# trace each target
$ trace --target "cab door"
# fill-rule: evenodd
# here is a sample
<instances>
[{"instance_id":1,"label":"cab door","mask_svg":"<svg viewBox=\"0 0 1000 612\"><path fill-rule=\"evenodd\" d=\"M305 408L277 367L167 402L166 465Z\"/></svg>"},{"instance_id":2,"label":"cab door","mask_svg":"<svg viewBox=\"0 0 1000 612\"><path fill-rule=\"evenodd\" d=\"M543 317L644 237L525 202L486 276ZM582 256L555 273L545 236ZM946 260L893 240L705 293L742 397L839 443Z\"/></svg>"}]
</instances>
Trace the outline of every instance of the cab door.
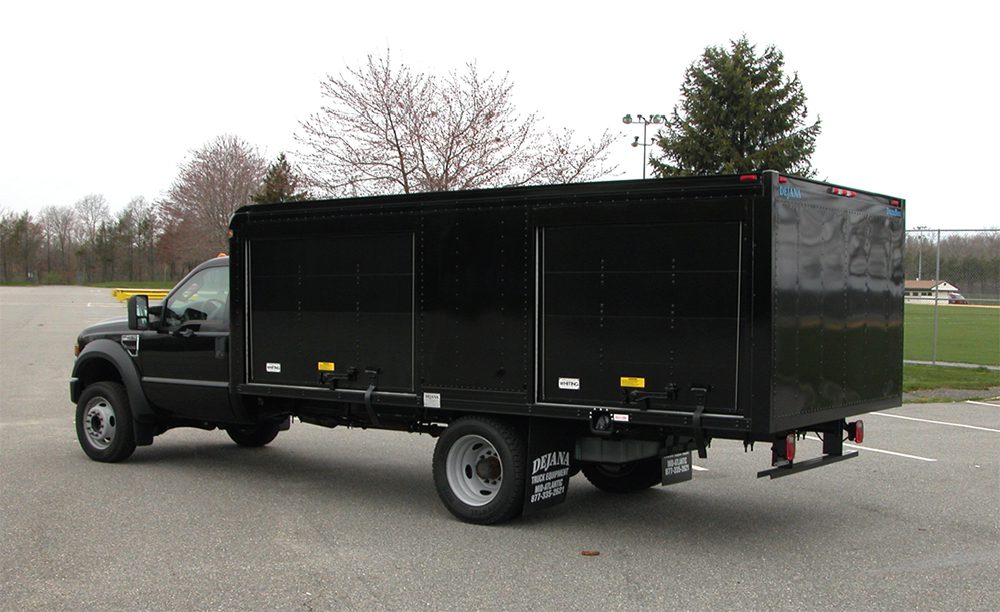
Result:
<instances>
[{"instance_id":1,"label":"cab door","mask_svg":"<svg viewBox=\"0 0 1000 612\"><path fill-rule=\"evenodd\" d=\"M229 269L227 260L213 262L189 275L163 302L162 317L157 329L144 332L140 339L138 356L141 366L143 387L150 402L163 412L175 416L210 421L234 421L229 392Z\"/></svg>"}]
</instances>

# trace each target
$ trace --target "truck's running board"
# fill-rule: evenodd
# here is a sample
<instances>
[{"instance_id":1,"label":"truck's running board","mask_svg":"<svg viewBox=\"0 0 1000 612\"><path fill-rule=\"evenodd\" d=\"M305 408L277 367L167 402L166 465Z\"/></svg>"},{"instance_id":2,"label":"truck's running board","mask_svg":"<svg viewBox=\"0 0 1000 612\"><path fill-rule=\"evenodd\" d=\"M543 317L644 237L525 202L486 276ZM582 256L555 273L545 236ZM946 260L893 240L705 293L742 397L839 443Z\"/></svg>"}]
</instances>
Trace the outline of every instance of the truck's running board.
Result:
<instances>
[{"instance_id":1,"label":"truck's running board","mask_svg":"<svg viewBox=\"0 0 1000 612\"><path fill-rule=\"evenodd\" d=\"M852 458L857 457L859 453L855 451L838 455L826 455L791 464L792 465L774 467L770 469L758 472L757 477L760 478L768 476L772 479L781 477L823 466L829 464Z\"/></svg>"}]
</instances>

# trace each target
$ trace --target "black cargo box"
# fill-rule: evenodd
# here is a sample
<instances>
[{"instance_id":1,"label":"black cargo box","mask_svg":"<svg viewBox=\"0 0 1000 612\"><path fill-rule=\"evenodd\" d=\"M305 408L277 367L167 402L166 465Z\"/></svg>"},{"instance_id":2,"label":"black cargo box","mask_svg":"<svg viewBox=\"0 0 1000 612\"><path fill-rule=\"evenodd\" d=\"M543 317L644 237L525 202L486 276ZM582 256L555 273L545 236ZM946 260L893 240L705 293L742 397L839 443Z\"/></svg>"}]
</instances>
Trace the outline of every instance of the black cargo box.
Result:
<instances>
[{"instance_id":1,"label":"black cargo box","mask_svg":"<svg viewBox=\"0 0 1000 612\"><path fill-rule=\"evenodd\" d=\"M685 178L420 194L243 207L233 216L231 248L233 383L238 393L357 403L366 392L380 410L409 409L433 421L435 412L486 412L586 419L597 409L627 416L634 425L691 427L691 414L704 402L703 428L718 437L770 439L776 434L901 403L904 203L898 199L767 172L752 175Z\"/></svg>"}]
</instances>

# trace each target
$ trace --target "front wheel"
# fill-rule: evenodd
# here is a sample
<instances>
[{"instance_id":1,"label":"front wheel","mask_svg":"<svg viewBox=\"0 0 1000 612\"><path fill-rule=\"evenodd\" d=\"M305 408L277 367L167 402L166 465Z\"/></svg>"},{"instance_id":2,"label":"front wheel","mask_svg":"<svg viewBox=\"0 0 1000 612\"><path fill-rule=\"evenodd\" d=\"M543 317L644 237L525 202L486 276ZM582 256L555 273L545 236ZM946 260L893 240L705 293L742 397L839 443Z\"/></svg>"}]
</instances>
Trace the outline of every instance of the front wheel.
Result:
<instances>
[{"instance_id":1,"label":"front wheel","mask_svg":"<svg viewBox=\"0 0 1000 612\"><path fill-rule=\"evenodd\" d=\"M661 482L660 465L660 457L653 457L622 464L589 463L582 465L582 471L587 479L597 488L607 492L616 493L629 493L647 489Z\"/></svg>"},{"instance_id":2,"label":"front wheel","mask_svg":"<svg viewBox=\"0 0 1000 612\"><path fill-rule=\"evenodd\" d=\"M435 447L433 462L433 477L438 494L449 511L463 521L478 524L493 524L512 519L522 513L525 489L525 436L517 427L503 420L487 417L464 417L453 422L440 437Z\"/></svg>"},{"instance_id":3,"label":"front wheel","mask_svg":"<svg viewBox=\"0 0 1000 612\"><path fill-rule=\"evenodd\" d=\"M103 462L118 462L127 459L135 451L134 425L126 391L122 385L114 382L98 382L87 387L82 393L77 403L76 416L76 429L79 443L86 454L93 460Z\"/></svg>"},{"instance_id":4,"label":"front wheel","mask_svg":"<svg viewBox=\"0 0 1000 612\"><path fill-rule=\"evenodd\" d=\"M261 447L266 445L275 439L280 430L280 423L258 423L257 425L245 427L231 427L226 430L230 438L240 446L249 447Z\"/></svg>"}]
</instances>

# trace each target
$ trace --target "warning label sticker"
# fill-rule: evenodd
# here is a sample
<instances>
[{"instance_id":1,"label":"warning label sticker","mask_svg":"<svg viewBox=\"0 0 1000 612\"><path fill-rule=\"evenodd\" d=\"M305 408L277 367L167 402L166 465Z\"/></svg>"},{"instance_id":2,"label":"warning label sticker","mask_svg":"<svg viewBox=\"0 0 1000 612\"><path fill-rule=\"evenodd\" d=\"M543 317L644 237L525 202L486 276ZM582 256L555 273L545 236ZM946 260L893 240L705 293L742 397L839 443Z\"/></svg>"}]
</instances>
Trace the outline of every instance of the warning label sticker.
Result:
<instances>
[{"instance_id":1,"label":"warning label sticker","mask_svg":"<svg viewBox=\"0 0 1000 612\"><path fill-rule=\"evenodd\" d=\"M281 373L281 364L273 362L266 362L266 372L271 373Z\"/></svg>"},{"instance_id":2,"label":"warning label sticker","mask_svg":"<svg viewBox=\"0 0 1000 612\"><path fill-rule=\"evenodd\" d=\"M620 377L620 386L630 388L645 388L645 378L641 377Z\"/></svg>"}]
</instances>

